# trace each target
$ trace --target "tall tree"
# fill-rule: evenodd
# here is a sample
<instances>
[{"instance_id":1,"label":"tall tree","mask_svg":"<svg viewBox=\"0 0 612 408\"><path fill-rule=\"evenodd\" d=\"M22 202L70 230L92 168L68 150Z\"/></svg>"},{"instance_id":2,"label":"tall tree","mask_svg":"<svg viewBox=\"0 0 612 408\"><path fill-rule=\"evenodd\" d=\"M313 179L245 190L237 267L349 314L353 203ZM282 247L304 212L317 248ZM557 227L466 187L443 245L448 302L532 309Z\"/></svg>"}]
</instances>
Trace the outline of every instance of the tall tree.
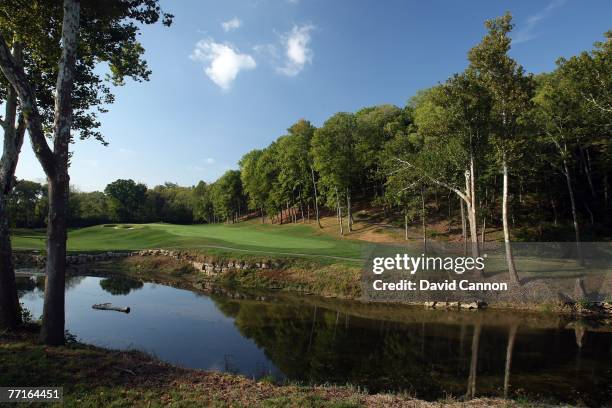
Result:
<instances>
[{"instance_id":1,"label":"tall tree","mask_svg":"<svg viewBox=\"0 0 612 408\"><path fill-rule=\"evenodd\" d=\"M346 198L347 216L347 226L350 233L352 226L351 199L351 191L355 182L356 175L360 168L356 153L356 124L354 114L342 112L334 115L325 122L323 126L315 131L311 146L315 170L319 173L321 183L327 192L327 199L328 205L335 206L338 212L340 224L340 234L343 234L342 221L342 197Z\"/></svg>"},{"instance_id":2,"label":"tall tree","mask_svg":"<svg viewBox=\"0 0 612 408\"><path fill-rule=\"evenodd\" d=\"M17 94L34 151L46 174L48 183L49 211L47 230L47 253L45 295L41 341L53 345L64 343L64 304L66 235L69 187L69 146L72 140L71 129L81 126L89 130L81 133L82 137L102 137L90 130L96 127L95 115L87 112L92 105L113 101L107 98L101 99L100 94L109 96L108 90L96 69L97 62L108 62L110 69L109 77L116 84L121 84L124 78L147 79L149 72L142 58L143 49L136 39L138 29L135 23L153 24L162 16L157 0L142 0L127 2L119 0L100 2L92 0L64 0L63 4L50 0L25 1L14 0L1 3L3 15L0 30L0 70ZM23 44L24 53L35 57L36 65L28 71L11 53L6 38L7 33L18 38ZM36 73L54 80L55 84L45 89L37 86ZM48 116L52 117L52 147L48 144L44 123ZM164 22L169 24L172 16L164 15ZM53 104L44 98L53 94Z\"/></svg>"},{"instance_id":3,"label":"tall tree","mask_svg":"<svg viewBox=\"0 0 612 408\"><path fill-rule=\"evenodd\" d=\"M485 25L488 31L480 43L469 51L470 69L474 70L479 79L488 90L492 98L491 121L491 136L501 167L503 180L502 193L502 218L507 266L511 282L519 283L510 241L510 229L508 219L509 181L510 165L520 158L525 118L529 114L531 101L534 91L534 83L532 77L525 74L523 67L508 55L511 45L511 39L509 35L513 28L511 13L507 13L503 16L486 21Z\"/></svg>"},{"instance_id":4,"label":"tall tree","mask_svg":"<svg viewBox=\"0 0 612 408\"><path fill-rule=\"evenodd\" d=\"M396 167L395 171L413 173L415 177L434 185L447 189L457 195L463 202L467 209L471 240L472 256L479 256L477 225L476 177L478 164L481 160L487 141L490 100L486 91L468 70L465 74L453 76L444 84L422 93L413 100L414 110L414 119L417 130L423 139L423 146L419 151L412 154L403 155L399 154L394 157Z\"/></svg>"},{"instance_id":5,"label":"tall tree","mask_svg":"<svg viewBox=\"0 0 612 408\"><path fill-rule=\"evenodd\" d=\"M277 140L277 145L279 172L278 178L279 186L282 190L286 200L299 207L303 220L304 218L304 204L311 201L312 193L314 191L312 179L312 164L310 154L309 154L311 142L315 129L308 121L300 120L290 127L287 135L282 137ZM315 196L315 207L317 200Z\"/></svg>"},{"instance_id":6,"label":"tall tree","mask_svg":"<svg viewBox=\"0 0 612 408\"><path fill-rule=\"evenodd\" d=\"M243 188L249 199L248 205L252 208L260 211L261 222L265 223L265 215L264 210L267 194L267 192L262 174L257 171L257 164L263 152L262 150L255 149L245 154L239 161L241 181L243 186Z\"/></svg>"},{"instance_id":7,"label":"tall tree","mask_svg":"<svg viewBox=\"0 0 612 408\"><path fill-rule=\"evenodd\" d=\"M147 188L144 184L136 182L130 179L119 179L107 185L104 191L109 201L109 210L111 218L116 222L134 222L139 221L139 212L144 205Z\"/></svg>"},{"instance_id":8,"label":"tall tree","mask_svg":"<svg viewBox=\"0 0 612 408\"><path fill-rule=\"evenodd\" d=\"M212 202L215 214L219 217L227 222L237 222L241 209L245 209L243 190L239 171L235 170L228 170L213 184L212 191Z\"/></svg>"}]
</instances>

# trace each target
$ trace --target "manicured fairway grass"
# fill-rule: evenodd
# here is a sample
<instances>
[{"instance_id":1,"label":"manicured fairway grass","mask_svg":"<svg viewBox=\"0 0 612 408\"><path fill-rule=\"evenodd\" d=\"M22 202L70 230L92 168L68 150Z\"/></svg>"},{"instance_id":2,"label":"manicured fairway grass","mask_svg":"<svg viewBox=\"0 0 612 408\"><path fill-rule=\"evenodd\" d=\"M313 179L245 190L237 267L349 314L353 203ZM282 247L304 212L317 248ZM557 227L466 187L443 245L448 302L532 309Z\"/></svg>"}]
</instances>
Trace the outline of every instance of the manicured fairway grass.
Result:
<instances>
[{"instance_id":1,"label":"manicured fairway grass","mask_svg":"<svg viewBox=\"0 0 612 408\"><path fill-rule=\"evenodd\" d=\"M93 251L132 250L153 248L186 249L238 250L283 255L307 255L344 258L359 258L361 254L361 243L356 241L336 239L308 225L287 225L280 227L275 225L250 223L242 223L231 225L184 225L162 224L103 225L71 230L69 234L68 245L69 251ZM15 249L44 249L45 241L45 233L41 230L16 230L13 235L13 245Z\"/></svg>"}]
</instances>

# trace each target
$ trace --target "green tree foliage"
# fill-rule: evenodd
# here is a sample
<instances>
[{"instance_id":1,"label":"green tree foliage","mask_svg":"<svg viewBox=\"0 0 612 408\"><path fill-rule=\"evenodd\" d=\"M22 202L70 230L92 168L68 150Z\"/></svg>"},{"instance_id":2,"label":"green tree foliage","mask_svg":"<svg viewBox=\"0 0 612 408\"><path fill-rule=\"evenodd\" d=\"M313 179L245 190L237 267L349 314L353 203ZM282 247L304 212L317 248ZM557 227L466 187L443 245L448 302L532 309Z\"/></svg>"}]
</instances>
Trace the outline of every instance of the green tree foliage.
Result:
<instances>
[{"instance_id":1,"label":"green tree foliage","mask_svg":"<svg viewBox=\"0 0 612 408\"><path fill-rule=\"evenodd\" d=\"M358 161L359 157L357 149L357 123L354 114L342 112L334 115L326 121L322 127L316 130L312 142L312 155L314 159L314 166L320 176L320 184L328 205L337 209L340 226L340 234L343 234L342 215L344 204L347 209L347 225L350 232L352 223L351 204L351 191L356 187L363 165Z\"/></svg>"},{"instance_id":2,"label":"green tree foliage","mask_svg":"<svg viewBox=\"0 0 612 408\"><path fill-rule=\"evenodd\" d=\"M242 157L239 162L241 180L244 191L248 198L248 205L254 209L259 209L263 221L264 214L263 210L266 204L268 196L268 190L265 178L258 168L259 161L264 151L256 149L249 152Z\"/></svg>"},{"instance_id":3,"label":"green tree foliage","mask_svg":"<svg viewBox=\"0 0 612 408\"><path fill-rule=\"evenodd\" d=\"M106 186L105 193L109 198L109 207L111 219L117 222L129 222L137 219L137 216L143 205L147 189L145 185L141 183L137 183L130 179L119 179Z\"/></svg>"},{"instance_id":4,"label":"green tree foliage","mask_svg":"<svg viewBox=\"0 0 612 408\"><path fill-rule=\"evenodd\" d=\"M236 222L241 218L242 214L246 209L245 198L243 193L242 184L239 171L235 170L229 170L221 176L221 178L214 183L211 190L213 208L215 217L226 222Z\"/></svg>"},{"instance_id":5,"label":"green tree foliage","mask_svg":"<svg viewBox=\"0 0 612 408\"><path fill-rule=\"evenodd\" d=\"M214 223L214 210L212 202L211 189L211 185L206 184L204 181L200 181L193 189L193 221L200 223Z\"/></svg>"},{"instance_id":6,"label":"green tree foliage","mask_svg":"<svg viewBox=\"0 0 612 408\"><path fill-rule=\"evenodd\" d=\"M44 226L44 221L46 206L43 209L46 191L45 186L39 183L25 180L18 180L8 199L8 206L9 216L12 226L20 228L39 228Z\"/></svg>"}]
</instances>

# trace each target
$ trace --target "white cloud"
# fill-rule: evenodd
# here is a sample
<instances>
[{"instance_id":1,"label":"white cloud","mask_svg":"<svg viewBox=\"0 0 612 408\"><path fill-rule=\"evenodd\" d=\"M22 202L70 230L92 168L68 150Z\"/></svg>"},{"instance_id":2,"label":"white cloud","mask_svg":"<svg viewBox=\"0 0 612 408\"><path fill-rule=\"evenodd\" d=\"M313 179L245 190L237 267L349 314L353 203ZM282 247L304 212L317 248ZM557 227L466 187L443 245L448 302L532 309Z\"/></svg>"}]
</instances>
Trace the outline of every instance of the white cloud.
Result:
<instances>
[{"instance_id":1,"label":"white cloud","mask_svg":"<svg viewBox=\"0 0 612 408\"><path fill-rule=\"evenodd\" d=\"M215 42L211 39L204 39L197 43L190 57L192 60L206 63L205 72L208 77L217 85L224 90L228 90L240 71L254 69L257 64L251 55L241 53L230 44L224 44Z\"/></svg>"},{"instance_id":2,"label":"white cloud","mask_svg":"<svg viewBox=\"0 0 612 408\"><path fill-rule=\"evenodd\" d=\"M225 32L228 32L235 29L238 29L242 24L241 20L240 20L236 17L233 18L227 21L221 23L222 27Z\"/></svg>"},{"instance_id":3,"label":"white cloud","mask_svg":"<svg viewBox=\"0 0 612 408\"><path fill-rule=\"evenodd\" d=\"M534 31L539 23L547 17L553 10L562 6L565 4L566 0L553 0L543 9L537 13L529 16L526 21L526 24L517 31L515 33L512 37L513 44L518 44L529 41L537 37L537 35Z\"/></svg>"},{"instance_id":4,"label":"white cloud","mask_svg":"<svg viewBox=\"0 0 612 408\"><path fill-rule=\"evenodd\" d=\"M216 163L214 162L216 162L214 158L206 158L205 160L206 164L207 164L211 165Z\"/></svg>"},{"instance_id":5,"label":"white cloud","mask_svg":"<svg viewBox=\"0 0 612 408\"><path fill-rule=\"evenodd\" d=\"M295 25L290 32L282 36L286 60L285 65L277 69L278 72L288 76L294 76L302 71L306 64L310 64L312 61L314 53L309 46L311 38L310 33L315 27L311 25L305 25L299 26Z\"/></svg>"}]
</instances>

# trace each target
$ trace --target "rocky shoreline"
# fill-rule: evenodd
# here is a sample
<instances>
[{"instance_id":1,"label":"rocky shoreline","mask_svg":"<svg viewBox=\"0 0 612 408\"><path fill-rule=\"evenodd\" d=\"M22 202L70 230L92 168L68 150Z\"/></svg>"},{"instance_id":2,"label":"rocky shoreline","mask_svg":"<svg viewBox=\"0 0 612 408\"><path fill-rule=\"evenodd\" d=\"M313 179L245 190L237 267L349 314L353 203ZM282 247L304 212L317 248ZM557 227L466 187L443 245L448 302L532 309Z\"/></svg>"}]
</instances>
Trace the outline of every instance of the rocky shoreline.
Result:
<instances>
[{"instance_id":1,"label":"rocky shoreline","mask_svg":"<svg viewBox=\"0 0 612 408\"><path fill-rule=\"evenodd\" d=\"M159 249L152 249L148 250L119 252L106 252L89 254L85 253L66 256L66 264L70 266L83 265L98 262L109 261L114 259L138 256L142 257L151 256L169 257L175 260L185 262L192 266L197 272L204 272L205 275L212 276L231 270L272 269L278 269L282 267L282 263L274 260L264 259L252 261L248 261L233 259L221 260L188 252ZM18 267L32 267L44 269L46 257L45 256L35 252L16 252L14 255L14 264Z\"/></svg>"}]
</instances>

